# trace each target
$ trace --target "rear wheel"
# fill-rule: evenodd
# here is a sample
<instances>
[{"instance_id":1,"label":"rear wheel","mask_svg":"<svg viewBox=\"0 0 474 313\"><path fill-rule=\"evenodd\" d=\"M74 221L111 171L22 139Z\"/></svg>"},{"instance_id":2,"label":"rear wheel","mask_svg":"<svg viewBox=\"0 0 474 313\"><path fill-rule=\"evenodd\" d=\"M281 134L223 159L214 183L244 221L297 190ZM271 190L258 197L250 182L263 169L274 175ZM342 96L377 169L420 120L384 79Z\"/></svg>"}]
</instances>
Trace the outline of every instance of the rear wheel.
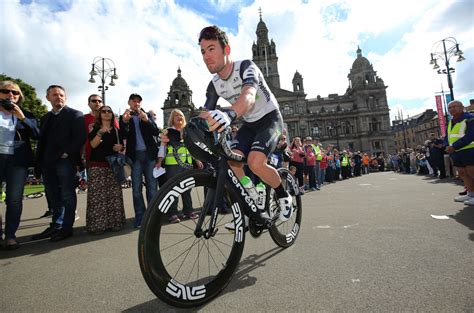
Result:
<instances>
[{"instance_id":1,"label":"rear wheel","mask_svg":"<svg viewBox=\"0 0 474 313\"><path fill-rule=\"evenodd\" d=\"M203 236L195 236L195 231L198 220L185 220L175 224L169 224L166 213L172 205L178 203L178 212L182 209L180 197L186 190L191 192L194 213L200 213L205 201L205 190L216 188L216 178L208 170L188 170L174 177L161 188L151 203L144 216L139 236L138 250L140 267L143 275L149 287L158 298L171 305L179 307L192 307L202 305L218 295L230 281L235 270L239 263L244 246L245 237L243 217L243 211L239 205L233 201L227 188L224 188L224 198L228 207L232 209L230 214L219 214L217 218L216 234L207 239ZM229 233L223 226L232 220L241 221L235 233ZM209 227L210 215L205 215L202 227L204 231Z\"/></svg>"},{"instance_id":2,"label":"rear wheel","mask_svg":"<svg viewBox=\"0 0 474 313\"><path fill-rule=\"evenodd\" d=\"M295 178L286 168L279 168L278 172L281 178L284 189L292 196L293 212L289 220L283 222L279 220L280 208L274 190L271 190L270 201L268 208L270 215L274 221L272 226L269 230L270 236L277 245L281 247L286 248L290 246L295 242L300 230L302 215L302 201L298 186Z\"/></svg>"}]
</instances>

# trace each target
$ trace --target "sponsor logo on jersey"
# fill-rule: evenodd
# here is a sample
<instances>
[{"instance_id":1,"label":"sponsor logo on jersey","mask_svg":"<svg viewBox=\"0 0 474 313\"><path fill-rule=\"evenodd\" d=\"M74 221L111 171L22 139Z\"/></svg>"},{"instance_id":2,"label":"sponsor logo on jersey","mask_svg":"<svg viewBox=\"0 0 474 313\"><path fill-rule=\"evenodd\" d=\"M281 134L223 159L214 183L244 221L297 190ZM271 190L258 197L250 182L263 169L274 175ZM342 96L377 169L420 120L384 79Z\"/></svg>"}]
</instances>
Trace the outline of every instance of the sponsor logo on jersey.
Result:
<instances>
[{"instance_id":1,"label":"sponsor logo on jersey","mask_svg":"<svg viewBox=\"0 0 474 313\"><path fill-rule=\"evenodd\" d=\"M270 97L271 99L270 93L265 86L262 81L259 81L259 85L258 83L260 89L265 96L266 101L269 102L270 102Z\"/></svg>"}]
</instances>

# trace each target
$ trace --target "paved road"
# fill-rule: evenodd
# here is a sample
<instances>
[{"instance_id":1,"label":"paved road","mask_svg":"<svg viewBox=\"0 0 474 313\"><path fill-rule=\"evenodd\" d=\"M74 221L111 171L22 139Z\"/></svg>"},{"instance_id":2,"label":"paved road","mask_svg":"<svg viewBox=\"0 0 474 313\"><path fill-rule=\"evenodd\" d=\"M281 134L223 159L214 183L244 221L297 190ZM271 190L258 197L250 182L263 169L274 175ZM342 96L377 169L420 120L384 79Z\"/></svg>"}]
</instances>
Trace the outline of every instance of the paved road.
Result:
<instances>
[{"instance_id":1,"label":"paved road","mask_svg":"<svg viewBox=\"0 0 474 313\"><path fill-rule=\"evenodd\" d=\"M302 228L297 243L287 250L278 249L267 234L257 239L248 236L240 268L227 288L217 299L196 311L209 312L238 311L279 312L292 311L307 312L324 311L328 312L409 311L440 312L474 312L474 208L451 201L462 187L451 180L438 181L426 177L385 172L375 173L325 186L321 191L308 193L304 197L304 212ZM47 226L48 220L36 218L45 211L45 198L25 201L21 227L17 234L23 246L17 251L0 251L0 312L180 312L157 299L150 291L142 278L138 265L136 247L138 232L131 227L132 219L128 220L127 228L118 233L92 236L85 233L85 193L79 196L79 216L74 237L57 243L47 241L29 242L30 235L41 231ZM132 217L131 190L127 189L124 193L128 216Z\"/></svg>"}]
</instances>

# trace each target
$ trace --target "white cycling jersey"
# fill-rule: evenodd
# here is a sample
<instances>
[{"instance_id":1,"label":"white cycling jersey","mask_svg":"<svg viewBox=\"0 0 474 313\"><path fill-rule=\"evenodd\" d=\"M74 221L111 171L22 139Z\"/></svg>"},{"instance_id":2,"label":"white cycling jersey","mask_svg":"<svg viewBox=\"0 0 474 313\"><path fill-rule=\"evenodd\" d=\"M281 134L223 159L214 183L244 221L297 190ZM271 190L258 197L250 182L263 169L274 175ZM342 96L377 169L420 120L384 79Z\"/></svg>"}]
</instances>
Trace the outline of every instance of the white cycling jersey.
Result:
<instances>
[{"instance_id":1,"label":"white cycling jersey","mask_svg":"<svg viewBox=\"0 0 474 313\"><path fill-rule=\"evenodd\" d=\"M254 122L271 112L279 109L278 103L276 99L266 83L263 75L255 63L250 60L234 61L232 72L227 80L223 80L216 74L209 85L206 94L207 100L204 108L211 110L215 109L216 104L219 97L226 99L232 106L240 96L243 86L249 85L255 87L257 91L255 104L247 113L243 115L243 119L247 122Z\"/></svg>"}]
</instances>

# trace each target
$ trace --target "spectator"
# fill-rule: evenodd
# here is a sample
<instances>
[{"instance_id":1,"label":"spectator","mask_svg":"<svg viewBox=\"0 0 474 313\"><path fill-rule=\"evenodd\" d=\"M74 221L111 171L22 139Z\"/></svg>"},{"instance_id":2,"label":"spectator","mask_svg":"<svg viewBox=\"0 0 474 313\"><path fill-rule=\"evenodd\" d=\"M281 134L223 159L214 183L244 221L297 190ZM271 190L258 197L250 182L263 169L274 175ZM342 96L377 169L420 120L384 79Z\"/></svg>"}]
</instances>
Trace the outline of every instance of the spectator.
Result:
<instances>
[{"instance_id":1,"label":"spectator","mask_svg":"<svg viewBox=\"0 0 474 313\"><path fill-rule=\"evenodd\" d=\"M446 171L444 161L444 150L445 148L442 139L435 137L437 136L433 133L430 134L429 149L429 162L433 170L433 176L438 177L442 179L446 177Z\"/></svg>"},{"instance_id":2,"label":"spectator","mask_svg":"<svg viewBox=\"0 0 474 313\"><path fill-rule=\"evenodd\" d=\"M361 172L362 158L361 153L362 152L358 151L353 154L354 170L354 176L361 176Z\"/></svg>"},{"instance_id":3,"label":"spectator","mask_svg":"<svg viewBox=\"0 0 474 313\"><path fill-rule=\"evenodd\" d=\"M120 118L120 129L126 142L126 156L132 160L132 191L135 216L134 227L139 229L142 219L146 207L142 191L142 185L143 177L145 178L147 203L149 203L157 191L157 181L153 175L153 170L157 160L158 148L155 138L158 138L160 132L151 115L141 108L142 97L138 94L134 93L130 95L128 103L129 107Z\"/></svg>"},{"instance_id":4,"label":"spectator","mask_svg":"<svg viewBox=\"0 0 474 313\"><path fill-rule=\"evenodd\" d=\"M91 132L94 126L95 121L99 116L100 109L103 105L102 99L99 95L95 94L91 94L88 98L88 105L90 109L90 113L84 115L86 130L87 134ZM87 136L85 146L84 144L85 149L85 153L84 157L86 168L90 165L88 165L91 149L89 142L88 136Z\"/></svg>"},{"instance_id":5,"label":"spectator","mask_svg":"<svg viewBox=\"0 0 474 313\"><path fill-rule=\"evenodd\" d=\"M311 142L312 140L312 145L314 153L316 157L315 171L316 187L319 191L320 185L323 183L319 181L320 173L320 164L319 164L322 158L323 151L322 150L322 146L320 142L319 143L319 138L314 138L314 140L310 137L305 138L307 139Z\"/></svg>"},{"instance_id":6,"label":"spectator","mask_svg":"<svg viewBox=\"0 0 474 313\"><path fill-rule=\"evenodd\" d=\"M121 186L115 178L114 174L106 158L124 150L123 140L119 135L118 129L115 126L115 117L110 106L102 106L99 110L99 114L88 137L91 147L91 151L89 165L86 222L86 228L89 232L97 235L102 233L106 230L119 231L125 223L125 213Z\"/></svg>"},{"instance_id":7,"label":"spectator","mask_svg":"<svg viewBox=\"0 0 474 313\"><path fill-rule=\"evenodd\" d=\"M37 167L42 174L45 187L46 196L49 200L49 204L53 212L52 224L46 230L32 237L33 240L43 239L51 237L51 241L60 241L73 235L73 227L77 202L76 189L76 177L77 167L81 160L80 152L86 138L86 133L84 117L81 112L66 106L67 99L65 89L58 85L52 85L47 88L46 97L52 106L52 110L44 115L41 119L41 136L38 143L37 156ZM64 207L64 215L62 228L58 229L57 221L61 214L62 207Z\"/></svg>"},{"instance_id":8,"label":"spectator","mask_svg":"<svg viewBox=\"0 0 474 313\"><path fill-rule=\"evenodd\" d=\"M362 164L363 174L369 174L370 170L370 165L369 167L370 159L367 153L364 153L362 159Z\"/></svg>"},{"instance_id":9,"label":"spectator","mask_svg":"<svg viewBox=\"0 0 474 313\"><path fill-rule=\"evenodd\" d=\"M336 149L334 149L334 159L335 167L334 165L335 170L334 174L334 178L336 181L341 179L341 164L339 151Z\"/></svg>"},{"instance_id":10,"label":"spectator","mask_svg":"<svg viewBox=\"0 0 474 313\"><path fill-rule=\"evenodd\" d=\"M350 161L349 156L346 150L343 150L341 158L341 173L342 179L345 179L350 178L351 174L350 165Z\"/></svg>"},{"instance_id":11,"label":"spectator","mask_svg":"<svg viewBox=\"0 0 474 313\"><path fill-rule=\"evenodd\" d=\"M320 184L319 187L322 188L323 184L324 186L326 175L326 171L328 167L328 156L324 153L322 153L322 158L319 165L320 167L320 176L318 180L319 184Z\"/></svg>"},{"instance_id":12,"label":"spectator","mask_svg":"<svg viewBox=\"0 0 474 313\"><path fill-rule=\"evenodd\" d=\"M308 180L309 182L307 190L313 190L313 191L317 190L316 180L314 167L316 166L316 155L314 154L313 147L310 145L312 144L308 144L304 146L305 152L305 167L304 171L307 176L308 174Z\"/></svg>"},{"instance_id":13,"label":"spectator","mask_svg":"<svg viewBox=\"0 0 474 313\"><path fill-rule=\"evenodd\" d=\"M326 175L325 180L329 183L333 182L334 180L335 172L335 168L334 153L330 145L329 147L328 145L326 154L327 156L327 163L328 165L326 171Z\"/></svg>"},{"instance_id":14,"label":"spectator","mask_svg":"<svg viewBox=\"0 0 474 313\"><path fill-rule=\"evenodd\" d=\"M187 123L184 114L178 109L174 109L171 113L168 122L169 127L166 134L167 138L167 152L164 161L166 172L166 179L171 179L188 168L192 168L193 160L191 155L187 149L183 144L182 132ZM181 218L178 216L176 200L170 207L168 213L170 223L176 223L180 222L182 218L191 219L195 219L199 217L193 210L191 195L191 189L182 194L183 214ZM196 165L200 168L202 168L202 163L196 159ZM159 160L157 165L161 165Z\"/></svg>"},{"instance_id":15,"label":"spectator","mask_svg":"<svg viewBox=\"0 0 474 313\"><path fill-rule=\"evenodd\" d=\"M0 186L5 182L7 187L1 191L6 191L5 196L6 209L5 230L5 238L4 245L7 250L13 250L21 247L16 240L15 234L19 226L23 205L23 195L25 182L28 175L28 167L33 165L34 157L32 152L30 139L37 139L39 136L39 130L36 120L32 114L21 108L24 101L24 96L18 84L11 81L0 81L0 136L2 144L0 146ZM3 233L2 225L0 222L0 240L3 240Z\"/></svg>"},{"instance_id":16,"label":"spectator","mask_svg":"<svg viewBox=\"0 0 474 313\"><path fill-rule=\"evenodd\" d=\"M277 160L276 168L280 168L284 165L283 164L288 162L289 160L288 156L287 151L288 146L286 140L286 135L281 135L278 142L274 152L273 153Z\"/></svg>"},{"instance_id":17,"label":"spectator","mask_svg":"<svg viewBox=\"0 0 474 313\"><path fill-rule=\"evenodd\" d=\"M455 198L455 202L463 202L467 205L474 206L474 115L464 111L464 107L461 101L453 100L448 105L448 112L452 115L452 119L448 124L447 142L444 143L447 145L446 151L450 154L454 164L458 169L459 175L463 181L467 190L467 194L463 196L459 196Z\"/></svg>"},{"instance_id":18,"label":"spectator","mask_svg":"<svg viewBox=\"0 0 474 313\"><path fill-rule=\"evenodd\" d=\"M303 146L300 137L295 137L292 142L290 146L290 150L292 154L291 159L289 163L290 167L294 165L296 169L296 173L295 177L297 178L299 186L300 186L300 190L304 193L304 176L303 178L304 170L304 163L305 151L303 150Z\"/></svg>"},{"instance_id":19,"label":"spectator","mask_svg":"<svg viewBox=\"0 0 474 313\"><path fill-rule=\"evenodd\" d=\"M380 171L381 172L385 170L385 158L383 153L380 153L377 158L378 167L378 171Z\"/></svg>"}]
</instances>

